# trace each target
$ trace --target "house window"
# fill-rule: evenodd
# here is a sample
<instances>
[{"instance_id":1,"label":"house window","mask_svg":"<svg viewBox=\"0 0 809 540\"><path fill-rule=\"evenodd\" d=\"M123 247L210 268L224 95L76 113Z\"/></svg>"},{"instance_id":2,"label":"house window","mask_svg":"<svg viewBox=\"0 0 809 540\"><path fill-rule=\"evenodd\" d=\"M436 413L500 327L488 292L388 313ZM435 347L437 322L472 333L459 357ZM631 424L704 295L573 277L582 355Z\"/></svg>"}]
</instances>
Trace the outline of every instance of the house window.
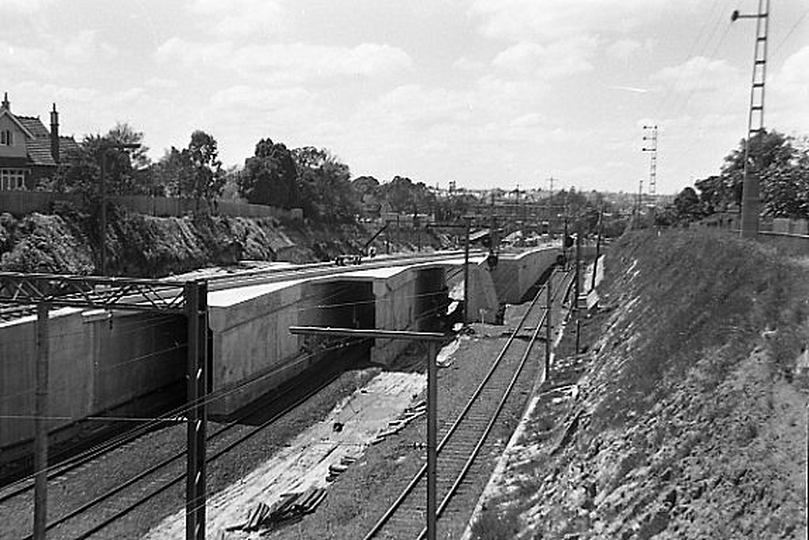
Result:
<instances>
[{"instance_id":1,"label":"house window","mask_svg":"<svg viewBox=\"0 0 809 540\"><path fill-rule=\"evenodd\" d=\"M9 130L0 131L0 146L13 146L13 133Z\"/></svg>"},{"instance_id":2,"label":"house window","mask_svg":"<svg viewBox=\"0 0 809 540\"><path fill-rule=\"evenodd\" d=\"M0 190L21 190L25 189L25 185L26 169L0 169Z\"/></svg>"}]
</instances>

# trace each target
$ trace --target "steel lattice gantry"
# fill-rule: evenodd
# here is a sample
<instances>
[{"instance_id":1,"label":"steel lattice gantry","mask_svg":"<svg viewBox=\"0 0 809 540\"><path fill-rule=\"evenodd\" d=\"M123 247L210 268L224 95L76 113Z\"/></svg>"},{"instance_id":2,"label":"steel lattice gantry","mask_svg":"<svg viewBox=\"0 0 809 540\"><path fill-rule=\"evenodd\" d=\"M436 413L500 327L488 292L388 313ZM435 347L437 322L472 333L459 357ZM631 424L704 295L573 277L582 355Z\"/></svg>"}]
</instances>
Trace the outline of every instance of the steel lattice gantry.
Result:
<instances>
[{"instance_id":1,"label":"steel lattice gantry","mask_svg":"<svg viewBox=\"0 0 809 540\"><path fill-rule=\"evenodd\" d=\"M46 514L47 434L44 422L39 418L47 415L47 342L48 312L51 307L70 307L186 314L188 323L187 404L187 421L186 538L190 540L205 540L206 462L205 440L206 436L207 364L208 311L207 300L208 285L206 280L190 281L165 281L127 278L0 272L0 305L38 305L37 335L46 337L37 341L38 359L35 443L39 456L36 460L34 538L45 538Z\"/></svg>"}]
</instances>

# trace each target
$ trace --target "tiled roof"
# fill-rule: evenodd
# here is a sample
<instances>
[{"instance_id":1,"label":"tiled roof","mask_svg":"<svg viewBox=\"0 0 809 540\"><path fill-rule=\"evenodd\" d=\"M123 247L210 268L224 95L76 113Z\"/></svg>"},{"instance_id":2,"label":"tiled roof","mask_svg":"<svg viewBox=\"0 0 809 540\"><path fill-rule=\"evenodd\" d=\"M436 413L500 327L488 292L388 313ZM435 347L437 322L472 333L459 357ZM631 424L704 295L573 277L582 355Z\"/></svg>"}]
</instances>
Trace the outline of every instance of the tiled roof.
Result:
<instances>
[{"instance_id":1,"label":"tiled roof","mask_svg":"<svg viewBox=\"0 0 809 540\"><path fill-rule=\"evenodd\" d=\"M69 157L69 153L73 152L77 152L81 151L81 147L72 137L64 136L60 136L60 159L64 160Z\"/></svg>"},{"instance_id":2,"label":"tiled roof","mask_svg":"<svg viewBox=\"0 0 809 540\"><path fill-rule=\"evenodd\" d=\"M47 166L51 166L55 167L57 165L51 155L50 138L37 138L35 139L30 139L26 141L29 159L33 165Z\"/></svg>"},{"instance_id":3,"label":"tiled roof","mask_svg":"<svg viewBox=\"0 0 809 540\"><path fill-rule=\"evenodd\" d=\"M36 137L41 138L49 137L50 135L48 131L39 118L14 115L20 123Z\"/></svg>"}]
</instances>

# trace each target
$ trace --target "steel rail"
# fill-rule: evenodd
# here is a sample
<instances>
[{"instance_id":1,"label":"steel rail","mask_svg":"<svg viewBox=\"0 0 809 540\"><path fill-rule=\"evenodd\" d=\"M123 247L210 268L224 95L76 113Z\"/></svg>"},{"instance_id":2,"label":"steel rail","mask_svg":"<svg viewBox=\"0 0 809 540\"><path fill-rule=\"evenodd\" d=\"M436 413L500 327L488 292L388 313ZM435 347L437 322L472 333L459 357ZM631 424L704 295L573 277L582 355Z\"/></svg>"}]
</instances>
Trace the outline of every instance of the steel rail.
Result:
<instances>
[{"instance_id":1,"label":"steel rail","mask_svg":"<svg viewBox=\"0 0 809 540\"><path fill-rule=\"evenodd\" d=\"M539 291L520 320L493 363L491 367L468 401L465 406L448 431L442 438L436 451L440 454L453 435L477 401L508 351L537 303L544 288L543 286ZM387 523L423 478L426 473L426 463L419 470L384 514L364 537L365 540L369 540L375 537Z\"/></svg>"},{"instance_id":2,"label":"steel rail","mask_svg":"<svg viewBox=\"0 0 809 540\"><path fill-rule=\"evenodd\" d=\"M539 334L540 329L547 319L547 309L542 315L533 332L531 339L528 344L518 366L488 423L469 457L447 493L437 508L436 519L439 519L458 489L477 458L506 403L522 372ZM422 540L426 535L426 528L418 535L418 540ZM538 292L537 297L542 295L543 288ZM553 300L558 296L554 295ZM548 278L552 279L553 275Z\"/></svg>"}]
</instances>

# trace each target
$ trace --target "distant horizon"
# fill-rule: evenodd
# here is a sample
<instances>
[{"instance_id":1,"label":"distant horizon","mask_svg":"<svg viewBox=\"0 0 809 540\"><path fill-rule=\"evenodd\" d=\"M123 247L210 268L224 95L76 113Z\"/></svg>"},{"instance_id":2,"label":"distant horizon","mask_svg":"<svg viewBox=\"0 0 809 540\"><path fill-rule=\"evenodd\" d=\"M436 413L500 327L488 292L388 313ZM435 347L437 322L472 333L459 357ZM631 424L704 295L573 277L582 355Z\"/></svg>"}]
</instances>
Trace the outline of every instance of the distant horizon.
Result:
<instances>
[{"instance_id":1,"label":"distant horizon","mask_svg":"<svg viewBox=\"0 0 809 540\"><path fill-rule=\"evenodd\" d=\"M95 0L0 0L6 31L0 42L0 65L14 113L45 118L53 102L60 108L62 134L104 134L120 120L143 132L151 160L158 161L169 147L184 148L197 128L216 137L224 165L241 167L262 137L290 146L326 148L351 168L353 176L371 176L386 181L398 175L429 185L450 183L471 189L530 187L564 186L632 193L642 177L648 190L649 152L643 152L644 125L658 125L657 192L675 194L699 179L718 173L723 159L746 135L755 27L754 20L729 21L732 8L753 14L758 2L739 0L733 5L695 0L547 0L467 0L385 3L374 0L311 0L304 5L286 0L185 0L178 2L143 0L115 5ZM765 126L793 136L809 135L809 7L801 0L782 0L771 10Z\"/></svg>"}]
</instances>

